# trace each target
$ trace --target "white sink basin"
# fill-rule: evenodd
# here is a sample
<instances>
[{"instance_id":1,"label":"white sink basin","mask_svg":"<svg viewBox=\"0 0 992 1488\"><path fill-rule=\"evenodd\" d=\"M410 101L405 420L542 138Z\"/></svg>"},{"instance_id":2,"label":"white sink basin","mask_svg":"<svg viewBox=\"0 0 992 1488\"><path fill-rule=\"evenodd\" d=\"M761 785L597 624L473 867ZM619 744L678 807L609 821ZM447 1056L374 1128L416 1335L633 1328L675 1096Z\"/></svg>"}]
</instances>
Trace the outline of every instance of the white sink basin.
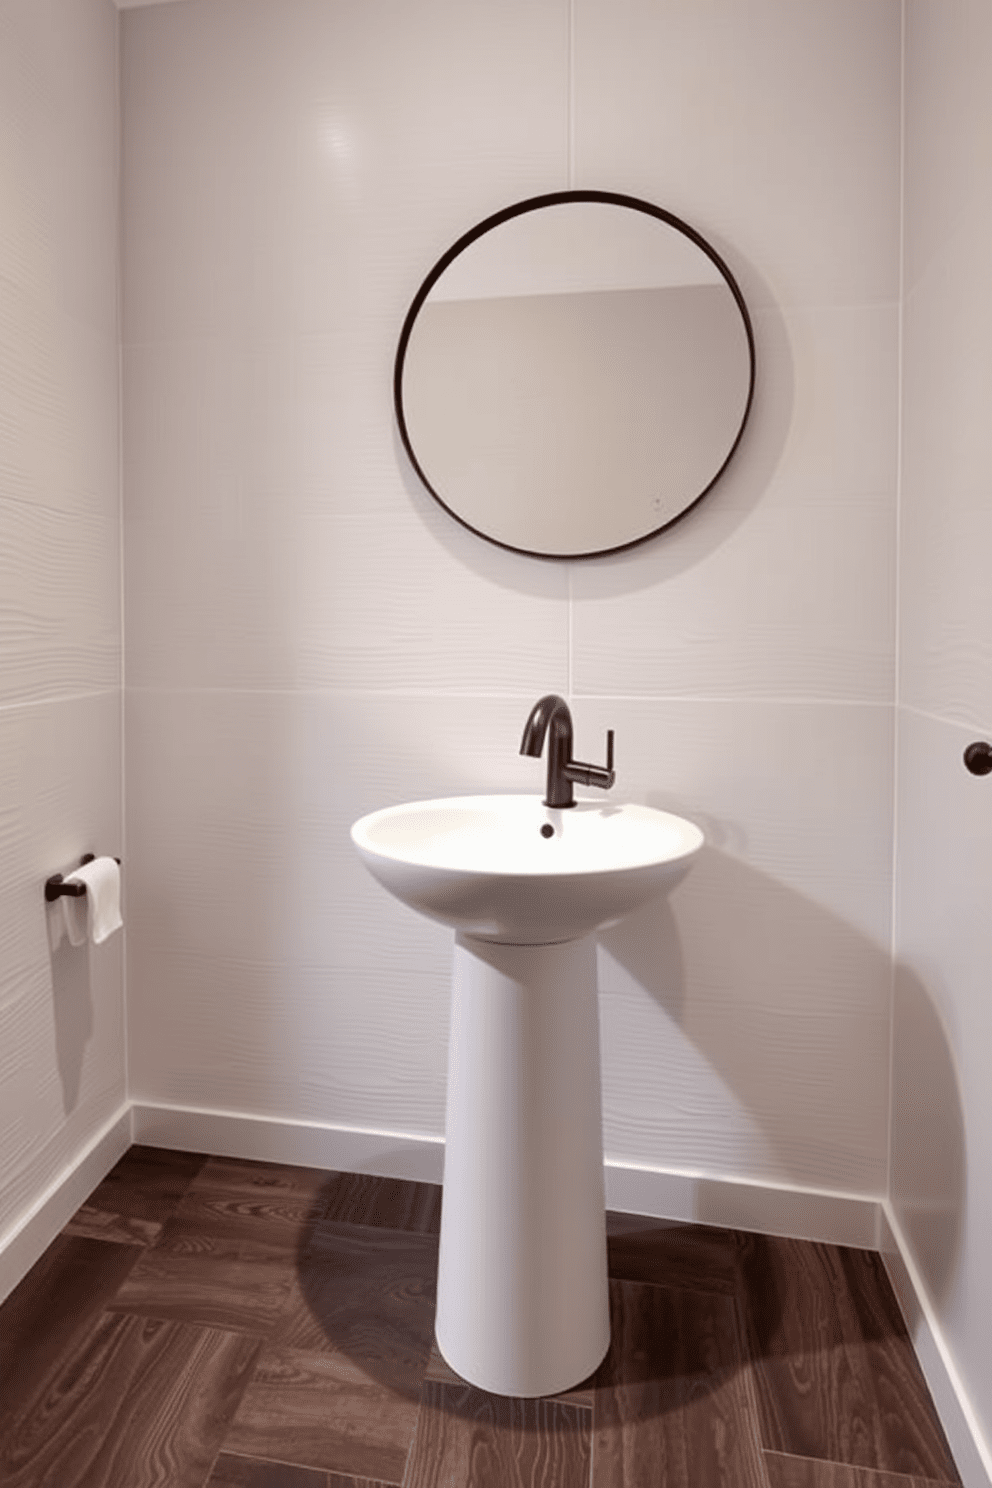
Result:
<instances>
[{"instance_id":1,"label":"white sink basin","mask_svg":"<svg viewBox=\"0 0 992 1488\"><path fill-rule=\"evenodd\" d=\"M351 836L368 869L385 888L420 913L479 939L522 945L552 944L576 939L614 922L678 884L704 840L699 827L681 817L637 804L614 805L585 800L568 809L547 808L537 796L493 796L444 798L390 807L363 817L352 826Z\"/></svg>"},{"instance_id":2,"label":"white sink basin","mask_svg":"<svg viewBox=\"0 0 992 1488\"><path fill-rule=\"evenodd\" d=\"M366 815L351 828L353 842L371 873L402 902L456 931L449 1040L444 1176L435 1325L438 1348L455 1373L482 1389L509 1396L547 1396L572 1388L593 1374L610 1346L595 932L672 888L683 877L704 840L699 827L677 816L642 806L580 802L568 808L547 808L538 796L476 796L405 804Z\"/></svg>"}]
</instances>

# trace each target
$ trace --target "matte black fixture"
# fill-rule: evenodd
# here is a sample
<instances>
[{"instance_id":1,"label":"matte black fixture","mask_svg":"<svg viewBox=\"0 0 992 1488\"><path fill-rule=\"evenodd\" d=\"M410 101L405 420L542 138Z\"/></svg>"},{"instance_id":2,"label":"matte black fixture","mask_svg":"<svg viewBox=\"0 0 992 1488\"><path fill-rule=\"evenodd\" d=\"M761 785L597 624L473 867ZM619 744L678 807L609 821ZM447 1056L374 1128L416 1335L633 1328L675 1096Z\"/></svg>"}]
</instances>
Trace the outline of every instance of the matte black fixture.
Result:
<instances>
[{"instance_id":1,"label":"matte black fixture","mask_svg":"<svg viewBox=\"0 0 992 1488\"><path fill-rule=\"evenodd\" d=\"M547 193L511 204L470 228L438 259L414 297L402 326L394 365L393 396L398 433L413 468L428 492L450 516L478 536L507 550L542 559L574 561L622 551L656 536L687 515L721 477L739 445L751 410L755 386L755 337L741 289L724 259L695 228L669 211L637 197L611 191L583 189ZM680 265L686 255L701 259L700 281L682 285L693 300L702 291L723 290L730 307L725 320L736 327L735 340L743 359L734 416L691 480L676 476L671 490L674 466L658 465L650 502L639 491L627 508L632 520L576 540L566 515L574 495L571 465L563 467L558 485L560 522L546 526L510 522L498 496L508 481L518 487L520 479L540 481L545 501L551 500L556 483L548 478L544 457L535 462L513 433L517 426L517 415L508 415L492 445L474 451L476 460L495 471L497 461L508 461L490 490L497 503L488 512L474 479L466 486L460 471L460 454L452 464L445 459L437 466L438 446L424 443L422 425L418 430L416 410L423 419L424 383L418 388L417 338L440 299L449 313L464 296L461 289L450 300L441 281L450 268L456 277L485 238L529 219L540 243L540 221L553 225L578 207L580 214L589 208L607 210L612 221L633 223L639 243L644 229L651 224L660 231L661 255L656 286L669 286L663 293L671 304L677 297L672 292L681 282L666 262L664 244L675 244ZM592 298L575 294L568 261L561 265L557 254L549 252L542 271L551 276L541 293L529 296L535 305ZM602 499L607 510L624 511L622 465L614 463ZM486 379L476 384L464 378L458 394L492 412L498 401L489 396ZM654 420L634 417L635 399L628 404L627 441L654 428ZM670 389L681 398L683 388L708 384L694 375L684 379L673 369ZM581 249L582 238L573 218L561 240ZM600 293L600 314L608 301L624 298L622 270L615 286L618 294ZM487 342L478 343L471 361L481 367L494 365L486 360ZM573 409L573 421L592 428L588 407ZM512 304L513 290L500 290L489 305ZM706 320L707 333L688 338L700 348L708 343L713 322ZM638 327L643 346L656 345L645 321ZM500 335L501 355L506 355L516 339L506 331ZM555 391L556 407L563 387L572 383L573 367ZM515 510L523 517L533 503L523 500ZM644 280L638 293L661 293ZM457 357L446 364L457 379ZM677 351L679 338L661 343ZM467 430L459 427L459 452ZM530 334L541 335L532 320ZM689 413L688 427L697 422ZM636 459L630 468L642 468ZM464 500L470 490L474 499ZM426 404L430 407L430 384Z\"/></svg>"},{"instance_id":2,"label":"matte black fixture","mask_svg":"<svg viewBox=\"0 0 992 1488\"><path fill-rule=\"evenodd\" d=\"M615 783L613 756L614 730L607 731L607 758L605 768L572 759L573 731L572 719L567 703L557 694L543 696L534 706L526 722L519 753L539 758L549 731L547 763L547 789L543 804L553 808L567 808L575 805L573 787L576 783L608 789Z\"/></svg>"},{"instance_id":3,"label":"matte black fixture","mask_svg":"<svg viewBox=\"0 0 992 1488\"><path fill-rule=\"evenodd\" d=\"M56 873L46 880L45 887L45 902L53 902L62 896L81 897L86 893L86 885L78 883L66 883L62 874ZM79 868L95 860L95 853L86 853L80 860ZM120 858L115 858L116 863L120 864Z\"/></svg>"},{"instance_id":4,"label":"matte black fixture","mask_svg":"<svg viewBox=\"0 0 992 1488\"><path fill-rule=\"evenodd\" d=\"M982 776L992 773L992 745L984 741L975 741L964 750L964 762L967 768L972 774Z\"/></svg>"}]
</instances>

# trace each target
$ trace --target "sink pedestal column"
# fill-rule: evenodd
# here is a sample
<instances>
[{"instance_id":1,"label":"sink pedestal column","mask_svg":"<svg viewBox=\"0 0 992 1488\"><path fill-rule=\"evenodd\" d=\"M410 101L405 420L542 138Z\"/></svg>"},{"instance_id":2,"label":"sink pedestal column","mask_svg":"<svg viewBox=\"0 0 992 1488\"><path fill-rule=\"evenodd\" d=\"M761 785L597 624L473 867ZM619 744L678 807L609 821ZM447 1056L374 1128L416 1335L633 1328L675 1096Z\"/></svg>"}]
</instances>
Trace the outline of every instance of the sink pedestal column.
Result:
<instances>
[{"instance_id":1,"label":"sink pedestal column","mask_svg":"<svg viewBox=\"0 0 992 1488\"><path fill-rule=\"evenodd\" d=\"M593 1373L608 1349L610 1337L607 1281L596 958L594 937L556 945L511 945L489 942L458 933L455 945L448 1066L446 1137L436 1325L438 1348L455 1373L492 1393L535 1397L570 1389Z\"/></svg>"}]
</instances>

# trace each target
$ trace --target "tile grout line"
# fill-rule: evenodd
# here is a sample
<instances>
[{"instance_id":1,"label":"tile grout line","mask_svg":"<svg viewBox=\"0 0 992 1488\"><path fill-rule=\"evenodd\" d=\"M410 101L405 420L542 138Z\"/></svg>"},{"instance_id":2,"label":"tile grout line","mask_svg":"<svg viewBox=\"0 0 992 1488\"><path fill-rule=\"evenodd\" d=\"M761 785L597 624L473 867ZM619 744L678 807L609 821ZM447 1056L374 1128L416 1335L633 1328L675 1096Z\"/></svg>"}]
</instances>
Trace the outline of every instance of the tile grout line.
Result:
<instances>
[{"instance_id":1,"label":"tile grout line","mask_svg":"<svg viewBox=\"0 0 992 1488\"><path fill-rule=\"evenodd\" d=\"M119 11L114 12L114 80L116 124L115 175L115 212L116 216L115 279L117 442L117 470L118 566L117 583L119 643L118 684L118 725L119 771L118 786L119 838L118 851L123 862L127 864L125 769L125 692L126 660L125 635L125 559L126 555L124 485L124 293L123 250L124 228L123 189L124 164L121 17ZM122 927L120 986L120 1021L122 1045L122 1080L124 1099L130 1100L130 1068L127 978L127 924Z\"/></svg>"},{"instance_id":2,"label":"tile grout line","mask_svg":"<svg viewBox=\"0 0 992 1488\"><path fill-rule=\"evenodd\" d=\"M820 1464L831 1467L840 1467L865 1475L868 1480L867 1488L871 1488L871 1480L875 1478L887 1480L891 1478L903 1479L907 1485L920 1488L961 1488L960 1480L937 1479L917 1474L908 1474L895 1469L878 1469L860 1465L856 1467L838 1460L812 1457L799 1453L784 1452L778 1449L761 1447L762 1455L766 1457L778 1457L787 1460Z\"/></svg>"},{"instance_id":3,"label":"tile grout line","mask_svg":"<svg viewBox=\"0 0 992 1488\"><path fill-rule=\"evenodd\" d=\"M889 1028L885 1192L886 1198L891 1199L894 1149L894 1098L896 994L899 923L900 849L900 786L902 623L903 598L901 548L903 517L903 447L904 381L906 173L906 0L900 1L899 174L899 299L897 341L896 493L894 533L893 662L891 824L888 1007Z\"/></svg>"}]
</instances>

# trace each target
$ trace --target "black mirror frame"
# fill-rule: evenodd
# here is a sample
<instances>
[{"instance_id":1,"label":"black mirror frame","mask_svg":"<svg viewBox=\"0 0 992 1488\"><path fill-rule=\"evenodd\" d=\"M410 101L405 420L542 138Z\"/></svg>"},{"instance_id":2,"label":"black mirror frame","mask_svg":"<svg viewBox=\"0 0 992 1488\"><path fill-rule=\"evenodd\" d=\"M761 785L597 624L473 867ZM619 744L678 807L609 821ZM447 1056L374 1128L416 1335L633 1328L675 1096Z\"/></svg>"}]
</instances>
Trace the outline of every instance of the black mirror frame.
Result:
<instances>
[{"instance_id":1,"label":"black mirror frame","mask_svg":"<svg viewBox=\"0 0 992 1488\"><path fill-rule=\"evenodd\" d=\"M674 214L645 200L625 194L598 190L567 190L526 198L487 217L459 237L432 267L411 303L402 326L394 365L393 398L397 425L405 451L422 484L443 509L462 526L489 543L515 553L550 561L567 562L603 557L631 549L649 541L678 523L694 509L719 480L739 445L750 414L754 395L756 363L753 327L740 287L725 261L695 229ZM416 318L435 283L461 252L482 235L517 216L546 207L570 202L590 202L610 204L639 211L662 221L687 237L711 260L730 289L742 318L747 340L749 360L749 385L740 426L720 467L701 492L668 521L637 538L609 548L566 554L540 552L509 544L486 533L465 520L434 489L414 451L403 409L402 380L407 348Z\"/></svg>"}]
</instances>

